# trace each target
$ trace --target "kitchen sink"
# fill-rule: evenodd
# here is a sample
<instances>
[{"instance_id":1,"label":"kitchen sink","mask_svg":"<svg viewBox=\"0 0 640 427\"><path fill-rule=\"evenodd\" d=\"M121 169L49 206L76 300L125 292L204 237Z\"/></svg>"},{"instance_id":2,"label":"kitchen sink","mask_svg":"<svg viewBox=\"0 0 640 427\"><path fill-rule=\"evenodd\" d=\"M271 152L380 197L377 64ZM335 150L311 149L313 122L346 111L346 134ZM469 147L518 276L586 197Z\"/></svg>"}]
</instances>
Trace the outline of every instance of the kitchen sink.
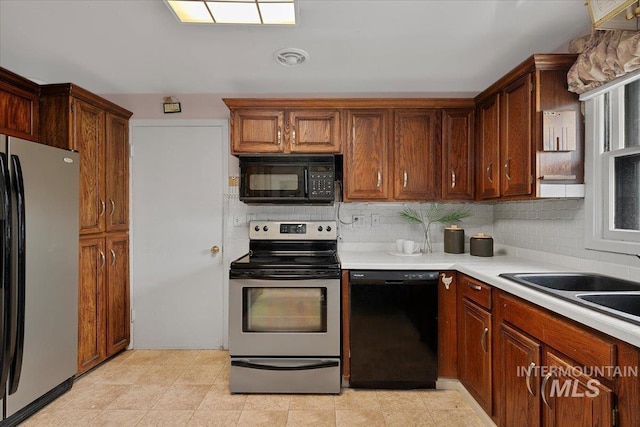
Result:
<instances>
[{"instance_id":1,"label":"kitchen sink","mask_svg":"<svg viewBox=\"0 0 640 427\"><path fill-rule=\"evenodd\" d=\"M499 275L528 287L554 296L584 307L626 320L640 325L640 283L599 274L574 272L570 273L504 273Z\"/></svg>"},{"instance_id":2,"label":"kitchen sink","mask_svg":"<svg viewBox=\"0 0 640 427\"><path fill-rule=\"evenodd\" d=\"M606 294L583 294L577 295L577 298L583 300L605 307L631 315L640 317L640 294L608 293Z\"/></svg>"},{"instance_id":3,"label":"kitchen sink","mask_svg":"<svg viewBox=\"0 0 640 427\"><path fill-rule=\"evenodd\" d=\"M499 275L526 285L532 285L554 290L565 291L595 292L606 291L640 291L640 284L626 280L597 274L587 273L505 273Z\"/></svg>"}]
</instances>

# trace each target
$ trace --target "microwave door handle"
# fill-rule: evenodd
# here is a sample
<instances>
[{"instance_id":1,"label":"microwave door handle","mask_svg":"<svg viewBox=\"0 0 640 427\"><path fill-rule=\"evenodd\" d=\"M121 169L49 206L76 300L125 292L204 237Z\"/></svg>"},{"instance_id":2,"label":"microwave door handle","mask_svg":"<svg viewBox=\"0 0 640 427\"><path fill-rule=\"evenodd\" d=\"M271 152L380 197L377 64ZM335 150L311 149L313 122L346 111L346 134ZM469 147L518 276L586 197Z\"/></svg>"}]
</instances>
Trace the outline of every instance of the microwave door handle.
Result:
<instances>
[{"instance_id":1,"label":"microwave door handle","mask_svg":"<svg viewBox=\"0 0 640 427\"><path fill-rule=\"evenodd\" d=\"M304 194L305 198L308 198L309 196L309 183L308 168L304 168Z\"/></svg>"}]
</instances>

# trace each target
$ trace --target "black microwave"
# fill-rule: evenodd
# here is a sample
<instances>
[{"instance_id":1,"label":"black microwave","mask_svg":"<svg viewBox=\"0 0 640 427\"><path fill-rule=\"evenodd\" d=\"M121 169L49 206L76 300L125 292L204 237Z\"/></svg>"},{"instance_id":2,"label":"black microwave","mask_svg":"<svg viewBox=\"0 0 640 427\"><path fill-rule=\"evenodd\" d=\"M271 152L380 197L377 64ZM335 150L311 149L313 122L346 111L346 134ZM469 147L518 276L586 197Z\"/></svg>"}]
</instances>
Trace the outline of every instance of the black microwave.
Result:
<instances>
[{"instance_id":1,"label":"black microwave","mask_svg":"<svg viewBox=\"0 0 640 427\"><path fill-rule=\"evenodd\" d=\"M240 156L240 178L239 199L245 203L298 204L333 204L335 197L336 164L334 155L290 155Z\"/></svg>"}]
</instances>

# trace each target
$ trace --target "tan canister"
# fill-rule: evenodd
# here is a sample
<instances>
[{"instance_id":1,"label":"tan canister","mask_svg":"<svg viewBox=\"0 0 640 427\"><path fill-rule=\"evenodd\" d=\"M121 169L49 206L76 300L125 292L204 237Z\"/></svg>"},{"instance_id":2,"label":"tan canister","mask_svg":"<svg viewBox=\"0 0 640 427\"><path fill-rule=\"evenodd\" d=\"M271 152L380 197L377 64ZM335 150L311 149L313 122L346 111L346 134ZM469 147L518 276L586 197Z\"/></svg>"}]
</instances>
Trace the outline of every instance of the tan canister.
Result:
<instances>
[{"instance_id":1,"label":"tan canister","mask_svg":"<svg viewBox=\"0 0 640 427\"><path fill-rule=\"evenodd\" d=\"M478 233L470 237L470 254L474 256L489 257L493 256L493 238L485 233Z\"/></svg>"},{"instance_id":2,"label":"tan canister","mask_svg":"<svg viewBox=\"0 0 640 427\"><path fill-rule=\"evenodd\" d=\"M464 229L454 224L448 227L444 227L444 252L446 253L459 254L464 253Z\"/></svg>"}]
</instances>

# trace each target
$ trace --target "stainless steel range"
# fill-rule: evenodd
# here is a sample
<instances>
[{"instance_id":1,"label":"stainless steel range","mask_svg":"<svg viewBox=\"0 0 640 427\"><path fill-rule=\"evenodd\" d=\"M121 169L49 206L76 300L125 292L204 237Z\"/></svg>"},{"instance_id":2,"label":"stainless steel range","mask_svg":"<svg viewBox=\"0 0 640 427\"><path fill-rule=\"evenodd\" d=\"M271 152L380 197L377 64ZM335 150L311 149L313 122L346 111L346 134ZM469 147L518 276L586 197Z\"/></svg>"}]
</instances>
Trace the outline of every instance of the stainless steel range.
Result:
<instances>
[{"instance_id":1,"label":"stainless steel range","mask_svg":"<svg viewBox=\"0 0 640 427\"><path fill-rule=\"evenodd\" d=\"M230 269L229 314L229 349L231 358L230 391L234 393L340 393L341 376L340 359L340 267L337 251L336 223L332 221L285 222L265 221L251 221L250 226L250 253L231 263Z\"/></svg>"}]
</instances>

